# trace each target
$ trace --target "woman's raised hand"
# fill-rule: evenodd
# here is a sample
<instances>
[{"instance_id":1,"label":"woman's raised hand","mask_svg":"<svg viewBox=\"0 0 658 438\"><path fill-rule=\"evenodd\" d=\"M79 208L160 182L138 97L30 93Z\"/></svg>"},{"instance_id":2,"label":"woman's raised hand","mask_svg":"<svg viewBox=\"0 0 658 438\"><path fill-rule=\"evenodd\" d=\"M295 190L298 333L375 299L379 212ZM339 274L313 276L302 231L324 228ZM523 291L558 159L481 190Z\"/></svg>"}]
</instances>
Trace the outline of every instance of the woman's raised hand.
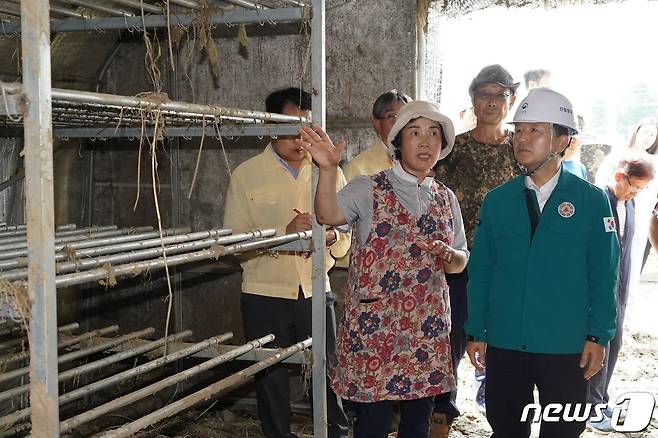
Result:
<instances>
[{"instance_id":1,"label":"woman's raised hand","mask_svg":"<svg viewBox=\"0 0 658 438\"><path fill-rule=\"evenodd\" d=\"M306 126L300 129L300 138L294 140L296 144L309 152L317 165L321 168L336 167L340 161L341 157L346 145L346 141L340 140L335 146L322 128L318 124L311 127Z\"/></svg>"}]
</instances>

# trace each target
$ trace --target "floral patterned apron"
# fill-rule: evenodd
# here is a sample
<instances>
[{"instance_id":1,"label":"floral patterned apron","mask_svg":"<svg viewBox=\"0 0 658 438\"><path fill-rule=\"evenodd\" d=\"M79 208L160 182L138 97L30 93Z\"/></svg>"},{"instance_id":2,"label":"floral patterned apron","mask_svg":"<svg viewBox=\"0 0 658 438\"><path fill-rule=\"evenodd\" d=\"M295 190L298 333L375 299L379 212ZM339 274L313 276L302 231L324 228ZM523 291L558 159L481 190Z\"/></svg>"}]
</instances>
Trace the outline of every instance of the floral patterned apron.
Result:
<instances>
[{"instance_id":1,"label":"floral patterned apron","mask_svg":"<svg viewBox=\"0 0 658 438\"><path fill-rule=\"evenodd\" d=\"M440 240L451 245L454 237L453 220L448 191L442 184L434 182L432 186L432 201L427 213L417 217L405 209L394 192L385 170L371 177L373 181L373 214L372 227L365 244L359 245L356 232L353 233L352 252L344 316L337 335L337 366L330 370L334 390L341 397L359 402L374 402L382 400L408 400L432 396L454 390L456 385L452 367L449 337L450 327L449 292L440 258L417 248L416 241Z\"/></svg>"}]
</instances>

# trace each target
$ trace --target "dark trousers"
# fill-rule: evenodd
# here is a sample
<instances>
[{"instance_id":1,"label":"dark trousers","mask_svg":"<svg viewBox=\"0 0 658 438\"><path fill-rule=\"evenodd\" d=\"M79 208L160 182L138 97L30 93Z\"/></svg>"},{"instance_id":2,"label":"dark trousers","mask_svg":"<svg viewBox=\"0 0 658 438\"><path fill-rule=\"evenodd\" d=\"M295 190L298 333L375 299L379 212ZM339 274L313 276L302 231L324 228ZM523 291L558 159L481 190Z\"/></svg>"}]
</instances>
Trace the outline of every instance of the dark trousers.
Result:
<instances>
[{"instance_id":1,"label":"dark trousers","mask_svg":"<svg viewBox=\"0 0 658 438\"><path fill-rule=\"evenodd\" d=\"M456 274L446 274L446 278L449 288L451 315L451 329L450 338L452 361L455 378L457 379L457 373L460 362L465 353L467 344L466 337L464 330L464 325L467 315L467 289L468 275L466 268L462 273ZM461 414L456 404L457 390L448 393L445 393L435 398L434 412L445 413L451 421Z\"/></svg>"},{"instance_id":2,"label":"dark trousers","mask_svg":"<svg viewBox=\"0 0 658 438\"><path fill-rule=\"evenodd\" d=\"M569 355L541 354L499 349L488 345L486 357L486 368L487 388L486 393L487 419L494 432L491 438L526 438L530 436L531 414L527 422L520 421L524 407L528 404L534 403L533 388L537 387L539 394L539 404L543 407L551 403L586 403L588 384L583 375L583 370L579 366L580 354ZM540 430L540 438L578 438L585 428L585 422L542 422Z\"/></svg>"},{"instance_id":3,"label":"dark trousers","mask_svg":"<svg viewBox=\"0 0 658 438\"><path fill-rule=\"evenodd\" d=\"M305 299L301 290L297 300L261 296L245 293L241 294L241 307L246 340L252 340L273 333L276 339L265 347L272 348L284 348L311 337L312 327L312 298ZM256 387L258 406L258 415L266 438L287 438L293 436L290 432L290 393L288 368L282 364L276 364L256 375ZM327 382L327 402L328 434L330 438L348 437L348 422L340 401ZM335 362L335 340L336 328L334 306L335 296L332 292L327 292L326 334L327 364Z\"/></svg>"},{"instance_id":4,"label":"dark trousers","mask_svg":"<svg viewBox=\"0 0 658 438\"><path fill-rule=\"evenodd\" d=\"M606 347L606 352L604 362L604 366L599 373L590 378L588 402L594 404L607 404L609 400L608 388L612 377L623 341L623 329L626 307L627 295L622 297L618 296L616 323L617 324L615 336L611 340Z\"/></svg>"},{"instance_id":5,"label":"dark trousers","mask_svg":"<svg viewBox=\"0 0 658 438\"><path fill-rule=\"evenodd\" d=\"M430 425L430 419L433 407L433 397L426 397L422 399L398 401L391 401L387 400L369 403L351 402L351 406L356 416L354 427L354 438L384 438L388 436L391 419L394 406L399 403L401 416L397 438L421 438L428 437Z\"/></svg>"}]
</instances>

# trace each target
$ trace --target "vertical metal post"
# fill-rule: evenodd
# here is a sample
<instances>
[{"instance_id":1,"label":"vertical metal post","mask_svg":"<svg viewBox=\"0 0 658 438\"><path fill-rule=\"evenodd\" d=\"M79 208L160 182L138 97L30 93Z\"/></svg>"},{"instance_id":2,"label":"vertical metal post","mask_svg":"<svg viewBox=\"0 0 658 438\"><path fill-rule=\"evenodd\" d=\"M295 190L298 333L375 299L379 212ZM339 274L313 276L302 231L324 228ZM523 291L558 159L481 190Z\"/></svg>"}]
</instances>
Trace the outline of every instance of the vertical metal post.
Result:
<instances>
[{"instance_id":1,"label":"vertical metal post","mask_svg":"<svg viewBox=\"0 0 658 438\"><path fill-rule=\"evenodd\" d=\"M21 5L22 48L22 63L23 83L27 106L24 118L25 181L26 187L28 262L28 292L32 303L29 338L30 350L30 377L31 385L30 396L32 408L32 434L41 438L59 437L57 342L54 241L53 159L52 144L50 36L49 3L42 0L22 0Z\"/></svg>"},{"instance_id":2,"label":"vertical metal post","mask_svg":"<svg viewBox=\"0 0 658 438\"><path fill-rule=\"evenodd\" d=\"M181 190L180 183L180 138L177 137L171 141L169 147L171 158L170 162L171 180L170 188L171 196L171 227L179 227L181 222L180 215L180 194ZM178 268L174 267L171 271L173 295L174 330L177 332L183 331L183 306L182 275ZM168 75L168 85L169 95L175 100L179 100L178 80L177 71L167 67ZM173 61L174 65L178 66L178 50L176 49L173 54ZM166 58L165 62L168 67L171 64L170 60Z\"/></svg>"},{"instance_id":3,"label":"vertical metal post","mask_svg":"<svg viewBox=\"0 0 658 438\"><path fill-rule=\"evenodd\" d=\"M326 334L325 253L325 228L317 223L314 214L313 227L313 254L312 261L313 265L312 276L313 293L312 302L312 338L313 366L312 370L313 384L313 413L314 437L321 438L327 438L326 355ZM325 50L325 0L312 0L313 15L311 26L312 32L311 51L312 55L312 109L313 123L321 125L326 130L326 99ZM318 169L314 165L312 179L312 206L318 180Z\"/></svg>"}]
</instances>

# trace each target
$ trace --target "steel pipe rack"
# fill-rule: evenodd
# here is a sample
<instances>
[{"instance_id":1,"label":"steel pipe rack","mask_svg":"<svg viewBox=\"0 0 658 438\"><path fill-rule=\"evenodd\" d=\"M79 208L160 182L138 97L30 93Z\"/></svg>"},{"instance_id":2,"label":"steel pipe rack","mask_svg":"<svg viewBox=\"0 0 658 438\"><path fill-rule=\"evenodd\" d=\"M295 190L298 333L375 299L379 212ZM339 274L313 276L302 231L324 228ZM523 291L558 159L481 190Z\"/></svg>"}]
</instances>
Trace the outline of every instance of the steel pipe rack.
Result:
<instances>
[{"instance_id":1,"label":"steel pipe rack","mask_svg":"<svg viewBox=\"0 0 658 438\"><path fill-rule=\"evenodd\" d=\"M102 266L108 263L111 264L123 263L152 258L161 257L164 252L168 256L211 247L214 245L224 245L251 239L262 236L264 233L257 231L233 235L196 240L169 245L164 242L165 238L161 243L160 239L151 239L155 247L136 251L123 253L92 258L83 258L79 260L58 263L56 267L56 273L61 274L87 270ZM0 277L10 281L23 280L27 277L27 269L21 269L19 270L0 272ZM163 251L162 245L166 245ZM271 235L275 234L273 229Z\"/></svg>"},{"instance_id":2,"label":"steel pipe rack","mask_svg":"<svg viewBox=\"0 0 658 438\"><path fill-rule=\"evenodd\" d=\"M114 238L101 239L97 241L89 242L80 242L67 245L67 249L75 251L76 258L94 257L102 255L147 248L164 244L176 243L230 234L231 230L221 229L195 233L188 233L189 228L175 228L162 230L165 237L161 240L158 232L142 233L138 235ZM18 254L15 259L0 259L0 277L2 277L1 271L5 271L29 265L25 254ZM69 260L70 254L63 252L64 246L55 253L55 261L58 262L65 260Z\"/></svg>"},{"instance_id":3,"label":"steel pipe rack","mask_svg":"<svg viewBox=\"0 0 658 438\"><path fill-rule=\"evenodd\" d=\"M173 14L169 17L161 13L157 15L133 16L98 17L83 19L71 18L51 20L50 26L53 33L66 32L115 30L122 30L146 27L147 29L164 28L168 27L168 20L170 26L189 26L195 18L190 14L183 15ZM264 7L258 7L254 4L253 8L239 8L233 11L228 10L212 15L209 19L211 25L263 24L268 23L293 23L310 19L309 12L302 8L297 7L268 9ZM0 35L14 35L22 31L21 25L17 22L4 22L0 29ZM249 2L241 1L245 6Z\"/></svg>"},{"instance_id":4,"label":"steel pipe rack","mask_svg":"<svg viewBox=\"0 0 658 438\"><path fill-rule=\"evenodd\" d=\"M131 378L162 367L163 366L192 355L197 352L232 338L233 334L229 332L215 337L209 338L190 347L167 355L131 369L121 372L59 396L59 403L60 405L72 402L95 392ZM31 408L28 407L14 412L8 415L0 417L0 428L6 428L17 422L25 420L30 416Z\"/></svg>"},{"instance_id":5,"label":"steel pipe rack","mask_svg":"<svg viewBox=\"0 0 658 438\"><path fill-rule=\"evenodd\" d=\"M24 129L25 171L25 191L27 202L28 231L27 236L30 259L28 280L32 311L30 335L30 360L31 399L40 401L32 408L12 414L11 422L20 421L32 413L33 435L42 438L57 438L59 434L59 402L75 392L58 396L56 313L55 234L53 224L53 203L52 134L54 129L88 128L93 121L93 128L141 128L142 120L152 133L155 122L148 113L160 112L159 123L167 128L193 128L214 126L221 136L224 125L266 125L257 121L301 125L309 122L305 119L240 109L168 101L160 95L151 98L116 96L50 88L50 36L56 32L148 27L165 27L171 25L188 25L193 18L191 14L168 17L162 14L142 17L110 17L88 20L75 19L51 20L48 2L41 0L21 0L21 23L1 23L0 32L11 35L21 31L23 71L28 72L22 85L0 83L8 104L0 109L23 118L23 123L12 122L16 117L0 117L7 127L3 132L18 128ZM212 16L211 24L266 23L287 21L298 22L312 19L311 49L312 57L311 68L314 121L325 127L325 0L311 0L311 7L246 10L242 9ZM323 227L313 222L313 337L319 341L313 344L314 406L314 437L326 438L325 362L324 341L324 260L325 236ZM240 374L224 380L129 425L121 433L127 433L171 415L244 381L246 374ZM221 246L171 257L177 263L207 259L240 251L271 247L271 241L260 247L255 243ZM146 269L161 267L164 261L155 260L118 266ZM252 373L275 362L278 357L274 356L247 369ZM194 7L192 0L171 0L172 4ZM77 250L110 244L97 242L90 246L71 248ZM124 115L128 122L118 125ZM60 276L74 278L74 273ZM317 168L312 172L317 179Z\"/></svg>"},{"instance_id":6,"label":"steel pipe rack","mask_svg":"<svg viewBox=\"0 0 658 438\"><path fill-rule=\"evenodd\" d=\"M89 422L99 417L122 407L129 405L154 394L162 390L191 378L199 373L207 371L221 364L225 363L264 345L274 340L274 335L270 334L242 345L229 352L208 360L198 365L192 367L152 384L132 392L64 421L60 425L60 433L67 432L81 425Z\"/></svg>"},{"instance_id":7,"label":"steel pipe rack","mask_svg":"<svg viewBox=\"0 0 658 438\"><path fill-rule=\"evenodd\" d=\"M163 111L163 123L167 124L167 117L194 117L199 125L204 120L210 123L229 117L253 121L262 121L296 123L308 123L309 120L301 116L294 116L244 109L233 108L216 105L207 105L183 102L170 101L157 97L150 98L145 97L123 96L67 89L52 89L53 113L63 112L68 108L74 107L80 112L85 111L91 115L99 109L114 112L112 123L117 124L121 121L122 113L128 110L147 111ZM23 93L23 86L19 83L8 83L0 81L0 88L9 96L20 97Z\"/></svg>"},{"instance_id":8,"label":"steel pipe rack","mask_svg":"<svg viewBox=\"0 0 658 438\"><path fill-rule=\"evenodd\" d=\"M263 239L257 241L241 244L236 244L223 247L212 248L168 257L166 263L169 267L217 258L232 254L258 249L266 248L301 239L308 239L311 235L311 231L292 233L283 236ZM106 279L110 274L116 278L137 275L142 272L165 268L165 260L161 258L156 260L151 260L113 266L110 273L106 268L92 269L88 271L57 276L55 282L58 288Z\"/></svg>"},{"instance_id":9,"label":"steel pipe rack","mask_svg":"<svg viewBox=\"0 0 658 438\"><path fill-rule=\"evenodd\" d=\"M79 344L81 342L100 336L104 336L109 334L116 333L119 329L118 325L114 325L92 331L76 336L64 339L57 343L57 350ZM31 352L26 351L24 352L0 356L0 366L6 366L7 364L23 360L29 357ZM0 374L0 379L3 379L3 374Z\"/></svg>"},{"instance_id":10,"label":"steel pipe rack","mask_svg":"<svg viewBox=\"0 0 658 438\"><path fill-rule=\"evenodd\" d=\"M55 231L55 243L71 241L78 239L90 238L91 236L108 231L118 231L116 225L110 226L99 226L59 232ZM26 235L19 235L17 236L0 236L0 248L3 248L7 245L14 243L23 243L27 240ZM69 240L65 239L73 236L77 236ZM109 236L113 234L105 234Z\"/></svg>"},{"instance_id":11,"label":"steel pipe rack","mask_svg":"<svg viewBox=\"0 0 658 438\"><path fill-rule=\"evenodd\" d=\"M101 247L107 245L131 242L159 237L159 232L154 231L148 232L137 232L137 234L131 234L115 236L103 237L92 239L78 241L65 244L59 244L54 247L56 252L70 250L75 250L87 248ZM9 259L19 257L27 257L27 249L15 249L17 250L5 251L0 252L0 260ZM176 234L181 229L168 229L163 231L163 235ZM144 231L144 230L153 228L149 227L141 227L137 229Z\"/></svg>"},{"instance_id":12,"label":"steel pipe rack","mask_svg":"<svg viewBox=\"0 0 658 438\"><path fill-rule=\"evenodd\" d=\"M192 335L192 331L188 330L180 333L161 338L155 341L147 341L132 348L127 349L106 358L79 366L63 372L59 373L59 381L64 380L79 376L104 367L148 352L159 348L171 342L177 342ZM17 369L7 373L9 376L2 376L2 381L10 380L25 374L24 369ZM93 343L94 339L90 339L88 343ZM133 345L134 341L127 341Z\"/></svg>"},{"instance_id":13,"label":"steel pipe rack","mask_svg":"<svg viewBox=\"0 0 658 438\"><path fill-rule=\"evenodd\" d=\"M141 430L164 419L172 416L201 403L210 401L218 396L222 393L242 384L257 373L269 367L298 352L306 349L310 347L312 343L311 337L304 341L287 348L283 349L275 355L269 358L255 364L241 371L210 385L199 391L174 402L139 419L101 435L102 438L114 438L129 437Z\"/></svg>"},{"instance_id":14,"label":"steel pipe rack","mask_svg":"<svg viewBox=\"0 0 658 438\"><path fill-rule=\"evenodd\" d=\"M27 342L27 335L21 335L10 340L2 342L0 342L0 350L3 350L17 348L23 344ZM58 333L74 330L79 328L79 323L72 323L59 327L58 328ZM20 325L18 326L24 328L24 325Z\"/></svg>"},{"instance_id":15,"label":"steel pipe rack","mask_svg":"<svg viewBox=\"0 0 658 438\"><path fill-rule=\"evenodd\" d=\"M58 357L58 364L65 363L100 352L108 350L136 339L152 335L156 330L151 327L143 330L133 332L116 338L112 338L94 346L67 353ZM0 402L11 399L29 391L30 385L28 384L4 392L0 392ZM29 367L19 369L10 371L12 375L11 378L19 377L29 373ZM59 381L65 380L64 372L59 374ZM69 369L67 378L81 374L71 374ZM6 376L3 375L3 380L6 380Z\"/></svg>"},{"instance_id":16,"label":"steel pipe rack","mask_svg":"<svg viewBox=\"0 0 658 438\"><path fill-rule=\"evenodd\" d=\"M146 232L151 230L154 228L150 227L140 227L129 229L116 230L112 229L104 231L99 231L84 235L72 235L61 237L55 237L54 241L56 246L76 242L93 240L110 237ZM10 251L22 249L27 247L27 240L20 240L15 242L5 243L0 243L0 254Z\"/></svg>"}]
</instances>

